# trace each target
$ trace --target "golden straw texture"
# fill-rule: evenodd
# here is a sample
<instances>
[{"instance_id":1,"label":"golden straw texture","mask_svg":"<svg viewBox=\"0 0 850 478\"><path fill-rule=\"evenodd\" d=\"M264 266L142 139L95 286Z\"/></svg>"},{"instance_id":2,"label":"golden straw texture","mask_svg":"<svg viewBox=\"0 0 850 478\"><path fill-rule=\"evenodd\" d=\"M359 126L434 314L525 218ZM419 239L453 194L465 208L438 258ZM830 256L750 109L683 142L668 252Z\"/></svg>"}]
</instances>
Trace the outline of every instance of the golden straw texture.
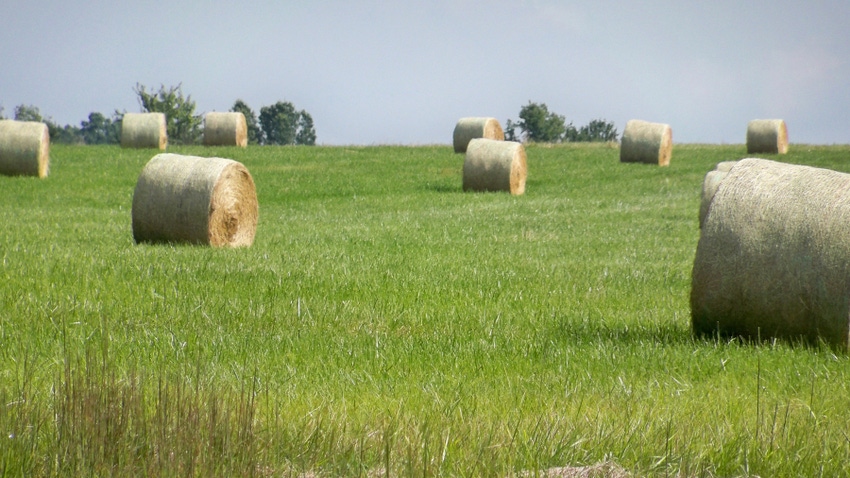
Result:
<instances>
[{"instance_id":1,"label":"golden straw texture","mask_svg":"<svg viewBox=\"0 0 850 478\"><path fill-rule=\"evenodd\" d=\"M167 139L166 118L164 113L125 113L122 120L121 141L121 147L128 148L153 148L163 150L167 148Z\"/></svg>"},{"instance_id":2,"label":"golden straw texture","mask_svg":"<svg viewBox=\"0 0 850 478\"><path fill-rule=\"evenodd\" d=\"M49 175L49 132L46 124L39 122L30 122L10 120L0 120L0 174L15 176L17 175L36 176L43 178Z\"/></svg>"},{"instance_id":3,"label":"golden straw texture","mask_svg":"<svg viewBox=\"0 0 850 478\"><path fill-rule=\"evenodd\" d=\"M240 163L229 159L160 154L153 157L144 168L138 180L133 197L132 220L134 239L138 242L184 242L217 246L249 246L253 243L258 219L258 205L254 182L248 170Z\"/></svg>"},{"instance_id":4,"label":"golden straw texture","mask_svg":"<svg viewBox=\"0 0 850 478\"><path fill-rule=\"evenodd\" d=\"M525 191L525 186L527 175L527 166L526 155L523 145L519 143L480 138L470 140L466 153L463 168L463 191L507 191L514 195L522 195Z\"/></svg>"},{"instance_id":5,"label":"golden straw texture","mask_svg":"<svg viewBox=\"0 0 850 478\"><path fill-rule=\"evenodd\" d=\"M456 125L453 134L453 145L455 153L466 153L469 141L476 138L483 138L501 141L504 141L504 133L500 124L495 118L485 117L466 117L460 119Z\"/></svg>"},{"instance_id":6,"label":"golden straw texture","mask_svg":"<svg viewBox=\"0 0 850 478\"><path fill-rule=\"evenodd\" d=\"M771 119L767 120L753 120L748 123L746 141L748 154L764 153L773 154L786 154L788 150L788 136L786 123L780 119Z\"/></svg>"},{"instance_id":7,"label":"golden straw texture","mask_svg":"<svg viewBox=\"0 0 850 478\"><path fill-rule=\"evenodd\" d=\"M620 157L620 162L638 162L652 164L656 164L660 166L668 166L672 155L672 128L666 124L648 122L639 120L628 121L621 140Z\"/></svg>"},{"instance_id":8,"label":"golden straw texture","mask_svg":"<svg viewBox=\"0 0 850 478\"><path fill-rule=\"evenodd\" d=\"M248 141L246 120L242 112L208 112L204 118L204 145L209 146L233 146L246 147Z\"/></svg>"},{"instance_id":9,"label":"golden straw texture","mask_svg":"<svg viewBox=\"0 0 850 478\"><path fill-rule=\"evenodd\" d=\"M739 160L726 174L715 193L705 217L695 256L690 300L694 333L704 336L740 336L754 339L780 337L815 342L819 339L846 350L850 328L850 235L850 175L828 170L751 158Z\"/></svg>"}]
</instances>

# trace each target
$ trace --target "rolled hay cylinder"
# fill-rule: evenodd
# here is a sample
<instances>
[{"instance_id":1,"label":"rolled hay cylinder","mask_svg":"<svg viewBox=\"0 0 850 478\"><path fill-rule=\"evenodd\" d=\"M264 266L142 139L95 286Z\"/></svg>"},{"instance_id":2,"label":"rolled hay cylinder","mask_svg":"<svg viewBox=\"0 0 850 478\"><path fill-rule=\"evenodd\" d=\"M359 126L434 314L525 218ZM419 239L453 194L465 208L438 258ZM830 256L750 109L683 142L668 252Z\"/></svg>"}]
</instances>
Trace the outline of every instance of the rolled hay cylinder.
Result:
<instances>
[{"instance_id":1,"label":"rolled hay cylinder","mask_svg":"<svg viewBox=\"0 0 850 478\"><path fill-rule=\"evenodd\" d=\"M247 125L244 114L240 112L208 112L204 118L204 145L209 146L233 146L246 147L248 142Z\"/></svg>"},{"instance_id":2,"label":"rolled hay cylinder","mask_svg":"<svg viewBox=\"0 0 850 478\"><path fill-rule=\"evenodd\" d=\"M770 119L766 120L753 120L748 123L746 141L748 154L766 153L771 154L786 154L788 150L788 136L786 123L780 119Z\"/></svg>"},{"instance_id":3,"label":"rolled hay cylinder","mask_svg":"<svg viewBox=\"0 0 850 478\"><path fill-rule=\"evenodd\" d=\"M46 124L41 122L35 122L8 120L0 120L0 174L12 176L36 176L43 178L49 175L49 147L50 141L48 128Z\"/></svg>"},{"instance_id":4,"label":"rolled hay cylinder","mask_svg":"<svg viewBox=\"0 0 850 478\"><path fill-rule=\"evenodd\" d=\"M206 158L173 154L158 154L151 159L143 169L136 184L132 205L132 226L135 242L181 242L214 246L229 246L234 247L249 246L253 243L258 219L258 205L254 182L248 170L239 162L222 158Z\"/></svg>"},{"instance_id":5,"label":"rolled hay cylinder","mask_svg":"<svg viewBox=\"0 0 850 478\"><path fill-rule=\"evenodd\" d=\"M167 146L167 140L166 117L164 113L125 113L122 120L120 147L129 148L152 148L165 150Z\"/></svg>"},{"instance_id":6,"label":"rolled hay cylinder","mask_svg":"<svg viewBox=\"0 0 850 478\"><path fill-rule=\"evenodd\" d=\"M822 341L846 350L850 328L850 236L850 174L753 158L739 160L726 174L716 191L706 214L698 243L694 262L690 300L693 331L697 336L742 337L749 339L784 338L809 342Z\"/></svg>"},{"instance_id":7,"label":"rolled hay cylinder","mask_svg":"<svg viewBox=\"0 0 850 478\"><path fill-rule=\"evenodd\" d=\"M629 120L624 130L621 142L620 157L620 162L636 162L668 166L671 158L673 144L671 127L666 124L648 122L640 120Z\"/></svg>"},{"instance_id":8,"label":"rolled hay cylinder","mask_svg":"<svg viewBox=\"0 0 850 478\"><path fill-rule=\"evenodd\" d=\"M514 195L520 195L524 194L527 175L527 164L525 151L522 143L480 138L469 140L463 167L463 191L506 191Z\"/></svg>"},{"instance_id":9,"label":"rolled hay cylinder","mask_svg":"<svg viewBox=\"0 0 850 478\"><path fill-rule=\"evenodd\" d=\"M495 118L485 117L466 117L460 119L456 125L453 134L453 145L455 153L465 153L471 139L482 138L502 141L505 139L503 130L499 122Z\"/></svg>"},{"instance_id":10,"label":"rolled hay cylinder","mask_svg":"<svg viewBox=\"0 0 850 478\"><path fill-rule=\"evenodd\" d=\"M725 178L728 172L736 163L736 161L725 161L717 164L713 170L708 172L704 178L701 195L701 200L699 214L699 224L701 229L704 222L704 219L708 212L709 207L721 183Z\"/></svg>"}]
</instances>

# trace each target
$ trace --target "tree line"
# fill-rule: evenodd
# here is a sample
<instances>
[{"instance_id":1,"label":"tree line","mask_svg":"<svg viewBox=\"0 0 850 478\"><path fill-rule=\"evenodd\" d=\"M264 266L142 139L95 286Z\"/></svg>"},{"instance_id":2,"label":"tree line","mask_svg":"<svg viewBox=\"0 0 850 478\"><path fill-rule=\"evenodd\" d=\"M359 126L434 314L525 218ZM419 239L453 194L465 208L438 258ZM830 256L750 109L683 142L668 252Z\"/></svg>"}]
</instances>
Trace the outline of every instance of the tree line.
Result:
<instances>
[{"instance_id":1,"label":"tree line","mask_svg":"<svg viewBox=\"0 0 850 478\"><path fill-rule=\"evenodd\" d=\"M550 143L565 142L614 142L618 140L619 134L613 123L600 119L593 120L588 124L578 128L571 122L567 124L564 116L549 111L546 103L534 103L530 101L520 109L518 122L507 119L505 129L506 140L515 141L546 142ZM521 132L517 133L518 128Z\"/></svg>"},{"instance_id":2,"label":"tree line","mask_svg":"<svg viewBox=\"0 0 850 478\"><path fill-rule=\"evenodd\" d=\"M291 102L280 101L261 108L259 116L242 100L237 99L230 111L243 113L247 124L249 144L268 145L316 145L316 132L312 117L306 110L297 110ZM165 114L169 144L199 144L202 140L203 116L195 113L196 106L190 95L184 95L181 85L166 87L162 84L158 90L149 90L143 85L137 84L134 89L143 112L157 112ZM71 125L60 126L49 117L44 117L36 106L29 105L17 105L14 110L14 120L43 122L47 125L51 143L80 144L120 144L121 126L124 112L115 111L110 118L99 112L93 112L77 126ZM0 119L4 119L2 106L0 108Z\"/></svg>"}]
</instances>

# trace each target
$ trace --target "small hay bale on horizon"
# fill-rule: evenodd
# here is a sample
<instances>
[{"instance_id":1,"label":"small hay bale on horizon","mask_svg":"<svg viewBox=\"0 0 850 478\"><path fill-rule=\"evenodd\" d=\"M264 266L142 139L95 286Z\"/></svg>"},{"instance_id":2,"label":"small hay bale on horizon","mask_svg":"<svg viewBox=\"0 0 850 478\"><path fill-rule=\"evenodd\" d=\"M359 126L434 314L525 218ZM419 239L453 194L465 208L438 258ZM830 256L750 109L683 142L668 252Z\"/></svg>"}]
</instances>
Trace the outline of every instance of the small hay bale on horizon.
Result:
<instances>
[{"instance_id":1,"label":"small hay bale on horizon","mask_svg":"<svg viewBox=\"0 0 850 478\"><path fill-rule=\"evenodd\" d=\"M850 174L756 158L746 158L736 162L719 184L704 218L694 260L690 301L693 333L703 337L742 337L748 339L784 338L814 343L821 341L848 351L850 332L850 227Z\"/></svg>"},{"instance_id":2,"label":"small hay bale on horizon","mask_svg":"<svg viewBox=\"0 0 850 478\"><path fill-rule=\"evenodd\" d=\"M524 195L527 175L527 162L525 150L522 143L481 138L471 139L468 145L463 166L463 191L504 191L509 192L513 195Z\"/></svg>"},{"instance_id":3,"label":"small hay bale on horizon","mask_svg":"<svg viewBox=\"0 0 850 478\"><path fill-rule=\"evenodd\" d=\"M505 138L503 130L497 119L490 117L464 117L459 120L456 125L453 134L453 147L455 153L466 153L468 144L472 139L481 138L503 141Z\"/></svg>"},{"instance_id":4,"label":"small hay bale on horizon","mask_svg":"<svg viewBox=\"0 0 850 478\"><path fill-rule=\"evenodd\" d=\"M656 123L633 119L628 121L623 133L620 148L620 162L637 162L662 166L668 166L672 155L672 129L668 124Z\"/></svg>"},{"instance_id":5,"label":"small hay bale on horizon","mask_svg":"<svg viewBox=\"0 0 850 478\"><path fill-rule=\"evenodd\" d=\"M167 146L167 136L166 117L164 113L124 113L121 128L121 138L120 143L122 148L152 148L161 150L165 150Z\"/></svg>"},{"instance_id":6,"label":"small hay bale on horizon","mask_svg":"<svg viewBox=\"0 0 850 478\"><path fill-rule=\"evenodd\" d=\"M225 246L238 247L249 246L253 243L258 219L258 204L254 182L248 170L239 162L223 158L206 158L163 153L153 157L142 170L135 188L132 205L132 226L134 239L137 243L180 242L208 245L216 247Z\"/></svg>"},{"instance_id":7,"label":"small hay bale on horizon","mask_svg":"<svg viewBox=\"0 0 850 478\"><path fill-rule=\"evenodd\" d=\"M0 174L12 176L36 176L43 179L49 175L49 152L50 140L48 127L45 123L37 122L10 120L0 120Z\"/></svg>"},{"instance_id":8,"label":"small hay bale on horizon","mask_svg":"<svg viewBox=\"0 0 850 478\"><path fill-rule=\"evenodd\" d=\"M784 120L778 119L759 119L748 122L746 140L747 150L747 154L767 153L768 154L786 154L788 150L788 139L787 126Z\"/></svg>"},{"instance_id":9,"label":"small hay bale on horizon","mask_svg":"<svg viewBox=\"0 0 850 478\"><path fill-rule=\"evenodd\" d=\"M248 140L246 119L243 113L239 112L207 112L204 117L203 142L205 146L230 146L247 147Z\"/></svg>"}]
</instances>

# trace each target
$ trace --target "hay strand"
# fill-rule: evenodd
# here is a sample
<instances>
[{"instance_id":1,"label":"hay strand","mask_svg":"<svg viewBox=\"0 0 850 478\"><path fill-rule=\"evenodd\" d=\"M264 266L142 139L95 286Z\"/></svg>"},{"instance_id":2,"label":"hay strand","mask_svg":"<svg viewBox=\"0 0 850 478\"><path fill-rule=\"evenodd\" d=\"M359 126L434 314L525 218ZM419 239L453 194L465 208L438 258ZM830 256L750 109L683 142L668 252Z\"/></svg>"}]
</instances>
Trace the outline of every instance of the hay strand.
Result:
<instances>
[{"instance_id":1,"label":"hay strand","mask_svg":"<svg viewBox=\"0 0 850 478\"><path fill-rule=\"evenodd\" d=\"M514 195L520 195L524 193L527 174L527 166L526 155L523 145L519 143L480 138L470 140L467 148L463 168L463 191L507 191Z\"/></svg>"},{"instance_id":2,"label":"hay strand","mask_svg":"<svg viewBox=\"0 0 850 478\"><path fill-rule=\"evenodd\" d=\"M695 256L690 297L693 330L698 336L740 336L753 339L780 337L824 342L847 349L850 326L850 217L850 174L753 158L739 160L726 174L715 194L705 217Z\"/></svg>"},{"instance_id":3,"label":"hay strand","mask_svg":"<svg viewBox=\"0 0 850 478\"><path fill-rule=\"evenodd\" d=\"M623 133L620 150L620 162L637 162L651 164L656 164L660 166L668 166L672 155L672 129L668 124L652 123L635 119L628 121Z\"/></svg>"},{"instance_id":4,"label":"hay strand","mask_svg":"<svg viewBox=\"0 0 850 478\"><path fill-rule=\"evenodd\" d=\"M244 114L240 112L208 112L204 118L204 145L209 146L233 146L246 147L248 142L247 129L247 124Z\"/></svg>"},{"instance_id":5,"label":"hay strand","mask_svg":"<svg viewBox=\"0 0 850 478\"><path fill-rule=\"evenodd\" d=\"M254 182L248 170L239 162L222 158L205 158L172 154L158 154L149 161L142 171L137 183L133 197L132 214L133 235L136 242L183 242L216 246L250 246L254 239L258 216L258 205Z\"/></svg>"},{"instance_id":6,"label":"hay strand","mask_svg":"<svg viewBox=\"0 0 850 478\"><path fill-rule=\"evenodd\" d=\"M460 119L456 125L453 134L453 145L455 153L466 153L468 144L472 139L481 138L503 141L505 139L503 130L499 122L495 118L487 117L466 117Z\"/></svg>"},{"instance_id":7,"label":"hay strand","mask_svg":"<svg viewBox=\"0 0 850 478\"><path fill-rule=\"evenodd\" d=\"M165 150L167 146L167 140L166 117L164 113L125 113L122 120L121 139L121 147L128 148L153 148L161 150Z\"/></svg>"},{"instance_id":8,"label":"hay strand","mask_svg":"<svg viewBox=\"0 0 850 478\"><path fill-rule=\"evenodd\" d=\"M50 139L47 125L41 122L33 122L9 120L0 120L0 174L15 176L36 176L43 178L49 175L49 149Z\"/></svg>"},{"instance_id":9,"label":"hay strand","mask_svg":"<svg viewBox=\"0 0 850 478\"><path fill-rule=\"evenodd\" d=\"M775 154L786 154L788 150L788 136L786 123L780 119L769 119L767 120L753 120L748 123L746 141L748 154L756 154L760 153Z\"/></svg>"}]
</instances>

